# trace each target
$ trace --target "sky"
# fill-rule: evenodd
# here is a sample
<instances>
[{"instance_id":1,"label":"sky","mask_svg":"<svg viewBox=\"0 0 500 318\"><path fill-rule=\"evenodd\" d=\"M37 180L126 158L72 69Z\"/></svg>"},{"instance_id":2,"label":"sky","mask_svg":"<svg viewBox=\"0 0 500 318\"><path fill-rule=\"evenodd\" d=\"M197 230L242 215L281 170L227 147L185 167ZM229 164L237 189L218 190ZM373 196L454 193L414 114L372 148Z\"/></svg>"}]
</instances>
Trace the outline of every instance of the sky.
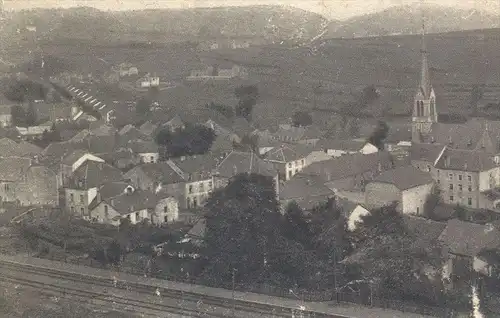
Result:
<instances>
[{"instance_id":1,"label":"sky","mask_svg":"<svg viewBox=\"0 0 500 318\"><path fill-rule=\"evenodd\" d=\"M101 10L134 10L158 8L182 8L203 7L226 6L263 5L269 4L287 5L296 7L318 13L330 19L336 19L343 20L354 16L381 11L393 6L424 2L428 4L437 4L445 6L449 6L474 9L496 14L500 14L500 0L388 0L4 0L5 9L10 10L19 10L37 7L43 7L47 8L85 6L94 7Z\"/></svg>"}]
</instances>

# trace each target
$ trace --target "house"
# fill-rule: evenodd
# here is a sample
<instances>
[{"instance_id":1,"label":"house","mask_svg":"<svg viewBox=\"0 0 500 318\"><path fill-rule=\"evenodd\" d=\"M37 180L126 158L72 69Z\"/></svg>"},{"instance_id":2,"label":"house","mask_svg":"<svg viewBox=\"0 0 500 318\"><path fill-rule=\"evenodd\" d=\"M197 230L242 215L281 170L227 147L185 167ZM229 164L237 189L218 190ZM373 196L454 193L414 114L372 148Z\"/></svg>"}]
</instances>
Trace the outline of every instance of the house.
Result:
<instances>
[{"instance_id":1,"label":"house","mask_svg":"<svg viewBox=\"0 0 500 318\"><path fill-rule=\"evenodd\" d=\"M66 122L71 121L74 116L79 112L78 106L73 104L67 103L47 103L43 102L41 103L37 103L35 107L37 115L38 120L43 121L43 120L55 123L62 122Z\"/></svg>"},{"instance_id":2,"label":"house","mask_svg":"<svg viewBox=\"0 0 500 318\"><path fill-rule=\"evenodd\" d=\"M100 163L104 163L103 159L87 152L87 151L83 149L79 149L63 157L56 166L54 170L58 171L58 181L59 186L65 187L76 170L87 161L94 161Z\"/></svg>"},{"instance_id":3,"label":"house","mask_svg":"<svg viewBox=\"0 0 500 318\"><path fill-rule=\"evenodd\" d=\"M393 164L391 156L388 152L381 151L372 154L364 155L360 153L352 154L310 164L301 171L300 174L316 176L320 178L326 186L335 192L337 196L348 198L352 201L360 202L364 202L364 193L365 185L381 173L385 171L393 168ZM361 199L355 197L362 197Z\"/></svg>"},{"instance_id":4,"label":"house","mask_svg":"<svg viewBox=\"0 0 500 318\"><path fill-rule=\"evenodd\" d=\"M24 127L16 127L17 130L22 139L27 141L30 140L37 140L41 139L44 133L45 132L49 132L51 129L53 124L50 122L46 122L36 126Z\"/></svg>"},{"instance_id":5,"label":"house","mask_svg":"<svg viewBox=\"0 0 500 318\"><path fill-rule=\"evenodd\" d=\"M282 145L282 142L279 141L273 138L269 131L265 130L267 131L260 131L255 134L258 136L258 150L260 155L264 155L265 154L271 150Z\"/></svg>"},{"instance_id":6,"label":"house","mask_svg":"<svg viewBox=\"0 0 500 318\"><path fill-rule=\"evenodd\" d=\"M36 165L32 165L31 159L23 158L2 158L0 161L0 202L16 202L22 205L48 205L53 206L57 205L58 199L57 184L56 175L46 167Z\"/></svg>"},{"instance_id":7,"label":"house","mask_svg":"<svg viewBox=\"0 0 500 318\"><path fill-rule=\"evenodd\" d=\"M280 179L285 180L290 180L293 176L301 171L305 168L308 164L306 160L307 156L312 152L312 148L304 145L281 145L281 146L270 151L266 153L264 160L274 165L275 169L279 171L280 175Z\"/></svg>"},{"instance_id":8,"label":"house","mask_svg":"<svg viewBox=\"0 0 500 318\"><path fill-rule=\"evenodd\" d=\"M225 187L232 178L241 173L251 173L258 174L272 178L274 179L277 195L278 197L280 188L279 183L279 176L278 172L273 165L259 158L255 153L251 152L233 151L224 156L214 171L214 176L215 188Z\"/></svg>"},{"instance_id":9,"label":"house","mask_svg":"<svg viewBox=\"0 0 500 318\"><path fill-rule=\"evenodd\" d=\"M174 117L165 123L160 127L164 128L168 128L170 132L174 132L178 130L182 130L185 129L186 124L185 123L181 118L179 115L175 115Z\"/></svg>"},{"instance_id":10,"label":"house","mask_svg":"<svg viewBox=\"0 0 500 318\"><path fill-rule=\"evenodd\" d=\"M495 247L489 247L484 249L477 254L474 258L473 263L473 267L474 271L488 277L500 278L500 253L499 255L500 245Z\"/></svg>"},{"instance_id":11,"label":"house","mask_svg":"<svg viewBox=\"0 0 500 318\"><path fill-rule=\"evenodd\" d=\"M157 144L152 141L132 141L123 146L119 150L129 149L133 154L137 155L142 163L155 163L159 161L159 148Z\"/></svg>"},{"instance_id":12,"label":"house","mask_svg":"<svg viewBox=\"0 0 500 318\"><path fill-rule=\"evenodd\" d=\"M71 214L85 219L90 220L90 214L88 208L97 195L98 188L106 182L119 181L123 180L122 172L116 168L103 162L98 162L91 160L87 160L75 170L74 170L65 187L65 206Z\"/></svg>"},{"instance_id":13,"label":"house","mask_svg":"<svg viewBox=\"0 0 500 318\"><path fill-rule=\"evenodd\" d=\"M378 148L372 144L366 141L360 140L342 140L320 139L316 145L316 147L322 150L330 156L334 157L338 157L347 154L352 154L356 153L369 154L376 152L378 152Z\"/></svg>"},{"instance_id":14,"label":"house","mask_svg":"<svg viewBox=\"0 0 500 318\"><path fill-rule=\"evenodd\" d=\"M155 208L158 201L157 197L153 192L136 189L132 187L128 187L125 192L113 197L102 200L91 206L90 215L91 219L95 220L100 223L110 224L115 226L119 226L122 219L128 219L131 224L137 224L147 220L151 220L151 213Z\"/></svg>"},{"instance_id":15,"label":"house","mask_svg":"<svg viewBox=\"0 0 500 318\"><path fill-rule=\"evenodd\" d=\"M11 108L16 105L15 104L11 102L6 103L8 104L4 104L0 105L0 127L10 127L13 125L11 113Z\"/></svg>"},{"instance_id":16,"label":"house","mask_svg":"<svg viewBox=\"0 0 500 318\"><path fill-rule=\"evenodd\" d=\"M180 175L185 181L185 191L184 195L185 201L180 203L181 207L189 209L203 206L206 201L215 188L213 173L217 166L219 159L216 155L208 154L203 155L198 155L189 157L170 160L168 162L174 170L178 171Z\"/></svg>"},{"instance_id":17,"label":"house","mask_svg":"<svg viewBox=\"0 0 500 318\"><path fill-rule=\"evenodd\" d=\"M334 197L333 191L326 187L320 179L312 176L296 175L289 180L283 183L280 187L279 200L281 204L283 213L285 211L287 206L290 202L294 201L306 212L311 212L314 207L319 203L327 201L329 199Z\"/></svg>"},{"instance_id":18,"label":"house","mask_svg":"<svg viewBox=\"0 0 500 318\"><path fill-rule=\"evenodd\" d=\"M409 154L411 163L414 167L423 171L432 172L433 167L437 164L437 161L441 156L445 150L446 146L445 145L436 143L432 144L416 143L412 143L412 144L409 150Z\"/></svg>"},{"instance_id":19,"label":"house","mask_svg":"<svg viewBox=\"0 0 500 318\"><path fill-rule=\"evenodd\" d=\"M151 135L152 134L146 134L141 131L135 127L131 124L128 124L118 131L118 144L120 145L125 144L129 142L144 141L148 141L152 140Z\"/></svg>"},{"instance_id":20,"label":"house","mask_svg":"<svg viewBox=\"0 0 500 318\"><path fill-rule=\"evenodd\" d=\"M9 138L0 138L0 157L7 157L30 158L35 158L41 155L42 149L37 146L30 143L22 140L18 141L15 141Z\"/></svg>"},{"instance_id":21,"label":"house","mask_svg":"<svg viewBox=\"0 0 500 318\"><path fill-rule=\"evenodd\" d=\"M142 164L133 168L124 175L124 178L130 181L133 186L139 190L149 191L158 193L162 192L167 193L178 199L179 201L184 200L185 180L167 162L161 162L157 163L150 163Z\"/></svg>"},{"instance_id":22,"label":"house","mask_svg":"<svg viewBox=\"0 0 500 318\"><path fill-rule=\"evenodd\" d=\"M158 76L147 73L142 77L136 81L136 86L140 88L146 88L155 87L159 87L160 83L160 80Z\"/></svg>"},{"instance_id":23,"label":"house","mask_svg":"<svg viewBox=\"0 0 500 318\"><path fill-rule=\"evenodd\" d=\"M154 124L150 121L148 121L144 123L139 127L139 131L143 134L147 136L152 136L156 129L157 129L157 125Z\"/></svg>"},{"instance_id":24,"label":"house","mask_svg":"<svg viewBox=\"0 0 500 318\"><path fill-rule=\"evenodd\" d=\"M366 206L372 208L376 208L397 202L399 210L404 214L422 214L424 211L424 205L433 188L434 181L430 174L417 169L412 166L407 166L385 171L380 174L368 183L365 188L365 193L366 197L365 202Z\"/></svg>"},{"instance_id":25,"label":"house","mask_svg":"<svg viewBox=\"0 0 500 318\"><path fill-rule=\"evenodd\" d=\"M200 246L203 242L205 236L206 230L206 219L202 217L197 220L192 227L186 234L185 236L185 240L195 245L196 246Z\"/></svg>"},{"instance_id":26,"label":"house","mask_svg":"<svg viewBox=\"0 0 500 318\"><path fill-rule=\"evenodd\" d=\"M179 221L179 204L178 200L173 197L164 195L164 196L159 198L151 214L151 222L156 225L159 225L173 223Z\"/></svg>"},{"instance_id":27,"label":"house","mask_svg":"<svg viewBox=\"0 0 500 318\"><path fill-rule=\"evenodd\" d=\"M105 162L123 171L129 170L133 167L139 165L141 162L141 158L135 154L129 149L121 149L123 150L118 150L114 152L105 154L100 154L99 157L105 160Z\"/></svg>"},{"instance_id":28,"label":"house","mask_svg":"<svg viewBox=\"0 0 500 318\"><path fill-rule=\"evenodd\" d=\"M445 228L437 240L443 245L443 255L446 261L443 267L443 277L448 279L454 276L463 277L469 274L473 269L482 267L479 261L481 252L487 249L493 249L500 245L500 231L491 224L478 224L461 221L457 219L452 219L447 222ZM473 264L476 259L476 265Z\"/></svg>"},{"instance_id":29,"label":"house","mask_svg":"<svg viewBox=\"0 0 500 318\"><path fill-rule=\"evenodd\" d=\"M349 231L354 231L357 227L358 224L361 223L362 217L367 215L371 212L364 206L360 204L356 204L354 208L347 213L347 227Z\"/></svg>"}]
</instances>

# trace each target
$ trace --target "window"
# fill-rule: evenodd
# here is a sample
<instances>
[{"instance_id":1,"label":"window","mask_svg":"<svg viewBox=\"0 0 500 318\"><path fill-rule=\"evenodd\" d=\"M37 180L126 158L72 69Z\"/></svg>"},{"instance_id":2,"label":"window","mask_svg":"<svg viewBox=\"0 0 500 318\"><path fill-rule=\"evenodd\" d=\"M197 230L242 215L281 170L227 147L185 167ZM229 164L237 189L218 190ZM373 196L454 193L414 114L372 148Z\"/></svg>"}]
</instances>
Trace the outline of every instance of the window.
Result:
<instances>
[{"instance_id":1,"label":"window","mask_svg":"<svg viewBox=\"0 0 500 318\"><path fill-rule=\"evenodd\" d=\"M192 194L193 192L193 186L191 185L189 185L189 189L188 190L189 194Z\"/></svg>"},{"instance_id":2,"label":"window","mask_svg":"<svg viewBox=\"0 0 500 318\"><path fill-rule=\"evenodd\" d=\"M437 170L437 176L439 179L440 174L440 170Z\"/></svg>"},{"instance_id":3,"label":"window","mask_svg":"<svg viewBox=\"0 0 500 318\"><path fill-rule=\"evenodd\" d=\"M303 165L305 165L305 160L303 158L301 161L302 166Z\"/></svg>"},{"instance_id":4,"label":"window","mask_svg":"<svg viewBox=\"0 0 500 318\"><path fill-rule=\"evenodd\" d=\"M288 167L291 168L292 167L292 163L290 163L292 162L288 163Z\"/></svg>"},{"instance_id":5,"label":"window","mask_svg":"<svg viewBox=\"0 0 500 318\"><path fill-rule=\"evenodd\" d=\"M472 192L472 188L469 184L468 189L469 190L467 191Z\"/></svg>"},{"instance_id":6,"label":"window","mask_svg":"<svg viewBox=\"0 0 500 318\"><path fill-rule=\"evenodd\" d=\"M469 182L473 181L472 180L472 178L469 174L467 177Z\"/></svg>"},{"instance_id":7,"label":"window","mask_svg":"<svg viewBox=\"0 0 500 318\"><path fill-rule=\"evenodd\" d=\"M127 217L130 221L131 219L131 214L128 214Z\"/></svg>"},{"instance_id":8,"label":"window","mask_svg":"<svg viewBox=\"0 0 500 318\"><path fill-rule=\"evenodd\" d=\"M454 200L454 196L450 196L449 199L451 202Z\"/></svg>"},{"instance_id":9,"label":"window","mask_svg":"<svg viewBox=\"0 0 500 318\"><path fill-rule=\"evenodd\" d=\"M290 171L292 170L288 171L288 178L290 179L292 176L292 171Z\"/></svg>"},{"instance_id":10,"label":"window","mask_svg":"<svg viewBox=\"0 0 500 318\"><path fill-rule=\"evenodd\" d=\"M469 206L472 205L472 198L469 197L468 200L468 204Z\"/></svg>"},{"instance_id":11,"label":"window","mask_svg":"<svg viewBox=\"0 0 500 318\"><path fill-rule=\"evenodd\" d=\"M418 206L416 209L417 214L419 214L420 210L420 209Z\"/></svg>"},{"instance_id":12,"label":"window","mask_svg":"<svg viewBox=\"0 0 500 318\"><path fill-rule=\"evenodd\" d=\"M208 184L208 189L211 190L212 188L212 181L209 181Z\"/></svg>"},{"instance_id":13,"label":"window","mask_svg":"<svg viewBox=\"0 0 500 318\"><path fill-rule=\"evenodd\" d=\"M70 195L70 202L74 202L74 195L72 192Z\"/></svg>"},{"instance_id":14,"label":"window","mask_svg":"<svg viewBox=\"0 0 500 318\"><path fill-rule=\"evenodd\" d=\"M139 220L140 217L139 212L136 212L135 215L136 221Z\"/></svg>"},{"instance_id":15,"label":"window","mask_svg":"<svg viewBox=\"0 0 500 318\"><path fill-rule=\"evenodd\" d=\"M168 207L166 204L163 209L164 211L164 213L168 213Z\"/></svg>"},{"instance_id":16,"label":"window","mask_svg":"<svg viewBox=\"0 0 500 318\"><path fill-rule=\"evenodd\" d=\"M80 209L81 215L83 215L85 214L85 209L83 207Z\"/></svg>"},{"instance_id":17,"label":"window","mask_svg":"<svg viewBox=\"0 0 500 318\"><path fill-rule=\"evenodd\" d=\"M193 207L196 208L197 206L197 199L195 198L193 198Z\"/></svg>"},{"instance_id":18,"label":"window","mask_svg":"<svg viewBox=\"0 0 500 318\"><path fill-rule=\"evenodd\" d=\"M155 162L154 158L152 155L150 158L150 162L153 163Z\"/></svg>"},{"instance_id":19,"label":"window","mask_svg":"<svg viewBox=\"0 0 500 318\"><path fill-rule=\"evenodd\" d=\"M5 191L9 191L10 188L8 183L4 184Z\"/></svg>"},{"instance_id":20,"label":"window","mask_svg":"<svg viewBox=\"0 0 500 318\"><path fill-rule=\"evenodd\" d=\"M189 198L187 198L186 203L187 208L190 209L191 207L191 199Z\"/></svg>"},{"instance_id":21,"label":"window","mask_svg":"<svg viewBox=\"0 0 500 318\"><path fill-rule=\"evenodd\" d=\"M459 191L462 191L462 184L459 184L458 187L459 187Z\"/></svg>"},{"instance_id":22,"label":"window","mask_svg":"<svg viewBox=\"0 0 500 318\"><path fill-rule=\"evenodd\" d=\"M440 184L440 180L438 178L437 183Z\"/></svg>"},{"instance_id":23,"label":"window","mask_svg":"<svg viewBox=\"0 0 500 318\"><path fill-rule=\"evenodd\" d=\"M429 165L427 165L427 171L430 172L431 172L431 166Z\"/></svg>"},{"instance_id":24,"label":"window","mask_svg":"<svg viewBox=\"0 0 500 318\"><path fill-rule=\"evenodd\" d=\"M449 184L449 189L452 190L453 190L453 184Z\"/></svg>"},{"instance_id":25,"label":"window","mask_svg":"<svg viewBox=\"0 0 500 318\"><path fill-rule=\"evenodd\" d=\"M204 192L204 183L202 183L204 182L200 183L199 188L200 188L200 192Z\"/></svg>"},{"instance_id":26,"label":"window","mask_svg":"<svg viewBox=\"0 0 500 318\"><path fill-rule=\"evenodd\" d=\"M105 214L108 214L108 206L106 205L104 205L104 210Z\"/></svg>"},{"instance_id":27,"label":"window","mask_svg":"<svg viewBox=\"0 0 500 318\"><path fill-rule=\"evenodd\" d=\"M453 174L451 173L447 176L449 176L449 180L453 180Z\"/></svg>"},{"instance_id":28,"label":"window","mask_svg":"<svg viewBox=\"0 0 500 318\"><path fill-rule=\"evenodd\" d=\"M165 216L164 218L164 222L167 223L168 223L168 216Z\"/></svg>"},{"instance_id":29,"label":"window","mask_svg":"<svg viewBox=\"0 0 500 318\"><path fill-rule=\"evenodd\" d=\"M70 209L72 215L73 214L75 213L75 209L72 205Z\"/></svg>"},{"instance_id":30,"label":"window","mask_svg":"<svg viewBox=\"0 0 500 318\"><path fill-rule=\"evenodd\" d=\"M458 180L461 181L462 181L462 175L458 175Z\"/></svg>"},{"instance_id":31,"label":"window","mask_svg":"<svg viewBox=\"0 0 500 318\"><path fill-rule=\"evenodd\" d=\"M84 203L84 195L80 195L80 203Z\"/></svg>"},{"instance_id":32,"label":"window","mask_svg":"<svg viewBox=\"0 0 500 318\"><path fill-rule=\"evenodd\" d=\"M298 169L295 169L295 174L297 174L299 172Z\"/></svg>"}]
</instances>

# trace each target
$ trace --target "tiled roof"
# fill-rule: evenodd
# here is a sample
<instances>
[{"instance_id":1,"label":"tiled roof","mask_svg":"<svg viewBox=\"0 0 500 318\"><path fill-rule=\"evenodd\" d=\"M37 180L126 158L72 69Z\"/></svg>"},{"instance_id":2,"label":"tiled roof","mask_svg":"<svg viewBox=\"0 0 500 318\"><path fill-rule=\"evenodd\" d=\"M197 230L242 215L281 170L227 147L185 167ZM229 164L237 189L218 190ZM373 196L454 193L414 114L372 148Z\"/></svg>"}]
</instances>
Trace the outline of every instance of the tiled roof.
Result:
<instances>
[{"instance_id":1,"label":"tiled roof","mask_svg":"<svg viewBox=\"0 0 500 318\"><path fill-rule=\"evenodd\" d=\"M415 168L412 166L407 166L405 167L401 167L394 169L388 170L383 172L375 178L372 182L376 182L387 183L395 185L399 190L405 190L413 188L419 186L433 183L433 180L430 174Z\"/></svg>"},{"instance_id":2,"label":"tiled roof","mask_svg":"<svg viewBox=\"0 0 500 318\"><path fill-rule=\"evenodd\" d=\"M209 176L216 168L219 162L223 159L214 154L208 153L208 154L192 156L187 157L184 159L174 159L172 160L177 167L180 168L185 175L191 174L195 178L201 174L203 178L203 176Z\"/></svg>"},{"instance_id":3,"label":"tiled roof","mask_svg":"<svg viewBox=\"0 0 500 318\"><path fill-rule=\"evenodd\" d=\"M103 135L99 136L95 135L88 135L82 143L89 152L97 154L113 152L116 146L116 137L113 135Z\"/></svg>"},{"instance_id":4,"label":"tiled roof","mask_svg":"<svg viewBox=\"0 0 500 318\"><path fill-rule=\"evenodd\" d=\"M279 193L280 200L291 200L300 198L305 199L305 198L324 197L328 196L333 194L332 190L325 186L323 182L319 178L312 176L296 175L291 179L287 181L282 185L280 187L280 195ZM317 199L312 200L317 202Z\"/></svg>"},{"instance_id":5,"label":"tiled roof","mask_svg":"<svg viewBox=\"0 0 500 318\"><path fill-rule=\"evenodd\" d=\"M118 182L107 182L101 185L98 190L100 194L102 200L104 200L117 196L126 192L127 187L130 187L129 183L120 181L116 181Z\"/></svg>"},{"instance_id":6,"label":"tiled roof","mask_svg":"<svg viewBox=\"0 0 500 318\"><path fill-rule=\"evenodd\" d=\"M217 167L217 171L220 177L230 178L240 173L252 173L259 174L267 176L275 177L277 174L277 172L272 165L264 161L252 152L245 152L233 151L225 157Z\"/></svg>"},{"instance_id":7,"label":"tiled roof","mask_svg":"<svg viewBox=\"0 0 500 318\"><path fill-rule=\"evenodd\" d=\"M316 145L317 148L321 149L340 150L351 151L355 152L356 151L360 151L367 143L366 141L354 140L342 140L324 139L320 139Z\"/></svg>"},{"instance_id":8,"label":"tiled roof","mask_svg":"<svg viewBox=\"0 0 500 318\"><path fill-rule=\"evenodd\" d=\"M231 136L229 135L216 135L215 139L212 144L210 150L213 151L231 151L234 147L233 140Z\"/></svg>"},{"instance_id":9,"label":"tiled roof","mask_svg":"<svg viewBox=\"0 0 500 318\"><path fill-rule=\"evenodd\" d=\"M474 118L462 124L449 124L439 123L433 124L430 137L436 142L448 145L449 148L464 149L481 149L484 141L484 150L491 153L496 153L500 152L500 146L499 142L500 138L500 121L492 121L484 119Z\"/></svg>"},{"instance_id":10,"label":"tiled roof","mask_svg":"<svg viewBox=\"0 0 500 318\"><path fill-rule=\"evenodd\" d=\"M143 164L133 169L139 169L143 171L148 177L157 182L161 182L167 184L172 184L184 182L184 179L165 162L158 163L151 163Z\"/></svg>"},{"instance_id":11,"label":"tiled roof","mask_svg":"<svg viewBox=\"0 0 500 318\"><path fill-rule=\"evenodd\" d=\"M73 164L84 155L88 154L88 151L84 149L78 149L71 153L70 153L63 158L62 163L67 165L71 165Z\"/></svg>"},{"instance_id":12,"label":"tiled roof","mask_svg":"<svg viewBox=\"0 0 500 318\"><path fill-rule=\"evenodd\" d=\"M477 172L489 170L497 166L496 165L491 157L486 153L481 151L469 150L449 149L447 148L436 164L436 168L448 170L457 170L462 171Z\"/></svg>"},{"instance_id":13,"label":"tiled roof","mask_svg":"<svg viewBox=\"0 0 500 318\"><path fill-rule=\"evenodd\" d=\"M97 187L107 182L123 180L123 175L121 171L114 167L108 164L92 161L87 161L77 169L76 169L71 179L70 184L74 187L81 189L88 189L92 188Z\"/></svg>"},{"instance_id":14,"label":"tiled roof","mask_svg":"<svg viewBox=\"0 0 500 318\"><path fill-rule=\"evenodd\" d=\"M500 243L500 232L490 224L484 225L461 221L457 219L453 219L448 221L444 230L438 238L443 244L449 248L451 253L468 256L472 257L478 255L479 252L486 248L496 248Z\"/></svg>"},{"instance_id":15,"label":"tiled roof","mask_svg":"<svg viewBox=\"0 0 500 318\"><path fill-rule=\"evenodd\" d=\"M407 215L403 215L403 219L404 223L410 232L416 237L427 241L431 243L435 242L444 230L446 226L446 222L439 222L435 221L425 218L414 216Z\"/></svg>"},{"instance_id":16,"label":"tiled roof","mask_svg":"<svg viewBox=\"0 0 500 318\"><path fill-rule=\"evenodd\" d=\"M433 163L437 160L439 156L444 149L445 145L436 143L432 144L420 143L412 143L410 150L410 159L413 160L425 161Z\"/></svg>"},{"instance_id":17,"label":"tiled roof","mask_svg":"<svg viewBox=\"0 0 500 318\"><path fill-rule=\"evenodd\" d=\"M32 157L41 154L42 149L30 143L25 141L21 141L17 142L11 139L7 138L2 138L0 141L0 157Z\"/></svg>"},{"instance_id":18,"label":"tiled roof","mask_svg":"<svg viewBox=\"0 0 500 318\"><path fill-rule=\"evenodd\" d=\"M158 197L154 193L147 191L136 190L131 193L124 193L105 200L109 205L113 206L116 211L122 215L126 215L131 213L137 211L145 209L151 209L155 207L158 201Z\"/></svg>"},{"instance_id":19,"label":"tiled roof","mask_svg":"<svg viewBox=\"0 0 500 318\"><path fill-rule=\"evenodd\" d=\"M31 165L31 160L24 158L0 158L0 181L8 181L15 182L19 180L24 175Z\"/></svg>"},{"instance_id":20,"label":"tiled roof","mask_svg":"<svg viewBox=\"0 0 500 318\"><path fill-rule=\"evenodd\" d=\"M306 175L316 175L323 179L323 182L328 182L362 174L366 172L372 172L376 173L391 169L392 169L392 162L390 154L387 152L380 151L375 153L365 155L360 153L346 155L328 160L313 163L303 169L299 174Z\"/></svg>"},{"instance_id":21,"label":"tiled roof","mask_svg":"<svg viewBox=\"0 0 500 318\"><path fill-rule=\"evenodd\" d=\"M148 135L152 135L155 130L156 130L157 126L152 123L149 121L147 121L139 127L139 129L143 134Z\"/></svg>"},{"instance_id":22,"label":"tiled roof","mask_svg":"<svg viewBox=\"0 0 500 318\"><path fill-rule=\"evenodd\" d=\"M288 162L303 159L307 157L313 150L313 148L305 145L298 144L296 145L281 145L281 147L273 149L266 154L265 160L283 162Z\"/></svg>"},{"instance_id":23,"label":"tiled roof","mask_svg":"<svg viewBox=\"0 0 500 318\"><path fill-rule=\"evenodd\" d=\"M130 142L124 147L131 149L133 153L139 154L146 153L158 153L159 149L159 148L154 142L150 141L133 141L135 142Z\"/></svg>"},{"instance_id":24,"label":"tiled roof","mask_svg":"<svg viewBox=\"0 0 500 318\"><path fill-rule=\"evenodd\" d=\"M117 132L115 128L114 127L100 121L96 122L94 122L90 124L90 131L92 135L97 136L109 136L113 135Z\"/></svg>"}]
</instances>

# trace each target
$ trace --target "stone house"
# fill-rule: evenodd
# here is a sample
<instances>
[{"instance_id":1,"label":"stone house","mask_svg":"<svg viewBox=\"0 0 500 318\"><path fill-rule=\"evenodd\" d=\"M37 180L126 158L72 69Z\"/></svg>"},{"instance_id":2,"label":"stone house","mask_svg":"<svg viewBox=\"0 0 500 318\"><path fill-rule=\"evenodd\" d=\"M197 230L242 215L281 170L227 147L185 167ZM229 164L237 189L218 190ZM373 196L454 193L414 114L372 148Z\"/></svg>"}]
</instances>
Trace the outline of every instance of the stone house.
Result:
<instances>
[{"instance_id":1,"label":"stone house","mask_svg":"<svg viewBox=\"0 0 500 318\"><path fill-rule=\"evenodd\" d=\"M293 176L301 171L309 164L306 159L311 153L313 148L303 145L281 145L281 146L270 151L266 153L264 160L269 163L274 165L275 169L279 171L281 181L282 180L290 180Z\"/></svg>"},{"instance_id":2,"label":"stone house","mask_svg":"<svg viewBox=\"0 0 500 318\"><path fill-rule=\"evenodd\" d=\"M365 202L366 206L370 208L377 208L397 202L398 204L397 208L404 214L414 214L419 215L424 212L424 205L433 188L434 181L429 173L421 171L411 166L401 167L383 172L376 177L366 185L365 192L366 197Z\"/></svg>"},{"instance_id":3,"label":"stone house","mask_svg":"<svg viewBox=\"0 0 500 318\"><path fill-rule=\"evenodd\" d=\"M320 139L316 145L316 147L322 150L327 154L332 157L338 157L347 154L353 154L357 153L368 154L378 152L378 148L370 143L363 140L342 140Z\"/></svg>"},{"instance_id":4,"label":"stone house","mask_svg":"<svg viewBox=\"0 0 500 318\"><path fill-rule=\"evenodd\" d=\"M63 187L65 187L75 171L82 165L87 161L93 161L102 163L106 162L103 159L89 153L83 149L79 149L74 152L65 156L62 159L56 167L58 174L58 184Z\"/></svg>"},{"instance_id":5,"label":"stone house","mask_svg":"<svg viewBox=\"0 0 500 318\"><path fill-rule=\"evenodd\" d=\"M42 149L37 146L25 141L21 140L15 141L9 138L0 138L0 157L8 157L27 158L37 159L42 153Z\"/></svg>"},{"instance_id":6,"label":"stone house","mask_svg":"<svg viewBox=\"0 0 500 318\"><path fill-rule=\"evenodd\" d=\"M150 163L142 164L133 168L124 175L125 179L130 181L133 186L139 190L149 191L157 193L166 193L174 197L180 201L184 200L185 180L166 162L160 162L158 163Z\"/></svg>"},{"instance_id":7,"label":"stone house","mask_svg":"<svg viewBox=\"0 0 500 318\"><path fill-rule=\"evenodd\" d=\"M120 170L106 163L87 160L74 171L67 183L65 189L65 207L71 214L90 221L90 212L88 208L94 199L96 198L99 187L106 182L119 181L123 180L123 176Z\"/></svg>"},{"instance_id":8,"label":"stone house","mask_svg":"<svg viewBox=\"0 0 500 318\"><path fill-rule=\"evenodd\" d=\"M11 109L15 104L11 102L9 102L6 104L0 105L0 127L11 127L13 124L12 120Z\"/></svg>"},{"instance_id":9,"label":"stone house","mask_svg":"<svg viewBox=\"0 0 500 318\"><path fill-rule=\"evenodd\" d=\"M289 180L283 183L280 188L279 198L283 213L286 209L288 204L294 201L301 207L303 211L309 213L319 203L327 201L329 199L334 197L334 192L324 185L320 179L312 176L305 176L300 174L293 177Z\"/></svg>"}]
</instances>

